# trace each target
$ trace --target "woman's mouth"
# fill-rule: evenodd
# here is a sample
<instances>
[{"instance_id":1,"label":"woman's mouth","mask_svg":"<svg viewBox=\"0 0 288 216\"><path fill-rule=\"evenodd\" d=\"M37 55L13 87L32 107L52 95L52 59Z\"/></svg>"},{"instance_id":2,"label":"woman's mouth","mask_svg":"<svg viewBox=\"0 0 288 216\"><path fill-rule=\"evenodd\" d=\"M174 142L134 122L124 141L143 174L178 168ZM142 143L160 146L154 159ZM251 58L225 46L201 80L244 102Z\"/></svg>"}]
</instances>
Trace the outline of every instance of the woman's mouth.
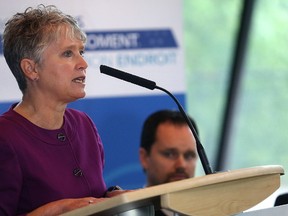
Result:
<instances>
[{"instance_id":1,"label":"woman's mouth","mask_svg":"<svg viewBox=\"0 0 288 216\"><path fill-rule=\"evenodd\" d=\"M85 77L84 76L82 77L78 77L72 80L73 82L78 83L85 84Z\"/></svg>"}]
</instances>

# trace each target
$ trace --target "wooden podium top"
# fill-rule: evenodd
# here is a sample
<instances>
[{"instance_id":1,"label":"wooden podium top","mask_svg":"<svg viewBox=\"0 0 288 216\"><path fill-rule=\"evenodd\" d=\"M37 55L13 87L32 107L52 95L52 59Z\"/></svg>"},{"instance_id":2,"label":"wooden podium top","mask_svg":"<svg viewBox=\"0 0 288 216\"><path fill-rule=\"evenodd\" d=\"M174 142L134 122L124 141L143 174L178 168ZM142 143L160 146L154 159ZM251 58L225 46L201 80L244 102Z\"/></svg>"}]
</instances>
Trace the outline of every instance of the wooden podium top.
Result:
<instances>
[{"instance_id":1,"label":"wooden podium top","mask_svg":"<svg viewBox=\"0 0 288 216\"><path fill-rule=\"evenodd\" d=\"M102 202L75 210L68 213L63 214L63 216L97 215L101 216L118 214L127 211L149 205L153 205L157 208L163 208L186 215L217 216L231 215L239 213L252 207L271 195L280 185L280 175L284 175L284 170L282 166L274 165L262 166L222 172L179 181L140 189L119 195Z\"/></svg>"}]
</instances>

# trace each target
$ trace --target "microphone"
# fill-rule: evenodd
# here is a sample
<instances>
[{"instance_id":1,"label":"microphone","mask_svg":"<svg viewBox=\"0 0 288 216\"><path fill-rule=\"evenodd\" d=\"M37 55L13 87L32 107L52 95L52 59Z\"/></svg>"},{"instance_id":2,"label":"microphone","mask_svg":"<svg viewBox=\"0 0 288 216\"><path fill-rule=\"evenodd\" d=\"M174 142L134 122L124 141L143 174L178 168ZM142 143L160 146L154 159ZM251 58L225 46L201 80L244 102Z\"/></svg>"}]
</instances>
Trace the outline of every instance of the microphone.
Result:
<instances>
[{"instance_id":1,"label":"microphone","mask_svg":"<svg viewBox=\"0 0 288 216\"><path fill-rule=\"evenodd\" d=\"M197 152L199 156L201 163L206 175L208 174L212 174L213 172L205 152L204 148L199 139L197 133L188 117L183 108L179 102L174 95L167 90L161 87L157 86L155 82L135 75L127 73L123 71L104 65L100 65L100 72L113 77L141 86L147 88L151 90L158 89L166 93L174 100L177 105L179 110L185 119L187 123L195 138L196 142Z\"/></svg>"},{"instance_id":2,"label":"microphone","mask_svg":"<svg viewBox=\"0 0 288 216\"><path fill-rule=\"evenodd\" d=\"M156 88L156 83L152 81L148 80L144 78L139 77L114 68L109 67L104 65L100 65L100 69L101 73L115 77L134 84L139 85L148 89L153 90Z\"/></svg>"}]
</instances>

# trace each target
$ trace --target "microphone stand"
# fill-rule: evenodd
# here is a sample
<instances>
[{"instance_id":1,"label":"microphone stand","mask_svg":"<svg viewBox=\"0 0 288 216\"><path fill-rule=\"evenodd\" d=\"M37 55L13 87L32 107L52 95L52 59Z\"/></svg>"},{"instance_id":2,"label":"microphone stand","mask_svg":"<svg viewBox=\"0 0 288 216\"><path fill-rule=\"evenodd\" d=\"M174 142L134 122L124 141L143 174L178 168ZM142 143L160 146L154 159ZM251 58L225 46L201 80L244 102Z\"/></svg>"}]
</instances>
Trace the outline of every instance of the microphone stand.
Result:
<instances>
[{"instance_id":1,"label":"microphone stand","mask_svg":"<svg viewBox=\"0 0 288 216\"><path fill-rule=\"evenodd\" d=\"M155 82L135 75L127 73L123 71L104 65L100 65L100 72L125 81L147 88L151 90L157 89L161 90L166 93L175 101L177 105L179 110L185 119L195 138L197 151L204 170L206 175L207 174L211 174L213 173L204 149L193 126L183 108L174 95L167 90L161 87L157 86Z\"/></svg>"},{"instance_id":2,"label":"microphone stand","mask_svg":"<svg viewBox=\"0 0 288 216\"><path fill-rule=\"evenodd\" d=\"M196 142L197 151L204 170L206 175L208 174L212 174L213 173L212 169L210 165L204 149L192 124L188 117L183 108L179 102L174 95L167 90L163 88L156 85L154 89L158 89L166 93L174 100L177 105L179 110L185 119L195 138Z\"/></svg>"}]
</instances>

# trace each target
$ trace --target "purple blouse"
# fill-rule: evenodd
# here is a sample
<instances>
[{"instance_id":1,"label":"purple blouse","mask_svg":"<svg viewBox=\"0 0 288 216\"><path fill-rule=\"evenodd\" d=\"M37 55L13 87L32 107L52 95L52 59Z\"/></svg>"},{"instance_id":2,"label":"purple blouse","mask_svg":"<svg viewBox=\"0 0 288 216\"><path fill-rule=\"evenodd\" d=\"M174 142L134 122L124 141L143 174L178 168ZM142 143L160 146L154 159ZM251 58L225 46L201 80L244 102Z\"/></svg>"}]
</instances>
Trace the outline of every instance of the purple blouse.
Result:
<instances>
[{"instance_id":1,"label":"purple blouse","mask_svg":"<svg viewBox=\"0 0 288 216\"><path fill-rule=\"evenodd\" d=\"M79 111L67 108L64 115L64 124L60 129L54 130L49 130L38 127L17 113L13 110L14 104L7 112L0 116L0 215L19 215L27 213L47 203L61 199L68 198L79 198L88 196L99 197L103 197L106 190L106 186L103 177L104 157L103 146L97 130L91 119L85 114Z\"/></svg>"}]
</instances>

